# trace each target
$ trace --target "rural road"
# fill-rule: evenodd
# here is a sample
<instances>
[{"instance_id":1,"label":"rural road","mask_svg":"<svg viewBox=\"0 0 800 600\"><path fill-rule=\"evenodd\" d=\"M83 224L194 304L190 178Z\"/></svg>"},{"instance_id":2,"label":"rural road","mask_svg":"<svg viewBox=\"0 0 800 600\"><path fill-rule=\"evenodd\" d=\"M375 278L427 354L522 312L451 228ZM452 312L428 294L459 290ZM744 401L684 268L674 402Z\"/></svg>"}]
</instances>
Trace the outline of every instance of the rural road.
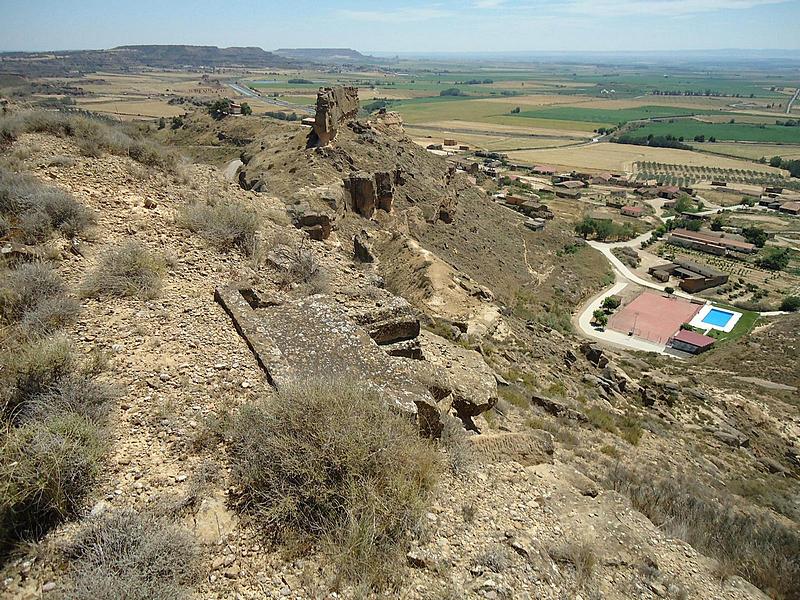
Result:
<instances>
[{"instance_id":1,"label":"rural road","mask_svg":"<svg viewBox=\"0 0 800 600\"><path fill-rule=\"evenodd\" d=\"M224 168L223 173L226 180L231 181L236 181L238 169L243 165L242 161L238 159L232 161Z\"/></svg>"},{"instance_id":2,"label":"rural road","mask_svg":"<svg viewBox=\"0 0 800 600\"><path fill-rule=\"evenodd\" d=\"M800 88L797 88L791 100L787 103L786 113L788 116L791 112L793 105L797 100L800 95Z\"/></svg>"}]
</instances>

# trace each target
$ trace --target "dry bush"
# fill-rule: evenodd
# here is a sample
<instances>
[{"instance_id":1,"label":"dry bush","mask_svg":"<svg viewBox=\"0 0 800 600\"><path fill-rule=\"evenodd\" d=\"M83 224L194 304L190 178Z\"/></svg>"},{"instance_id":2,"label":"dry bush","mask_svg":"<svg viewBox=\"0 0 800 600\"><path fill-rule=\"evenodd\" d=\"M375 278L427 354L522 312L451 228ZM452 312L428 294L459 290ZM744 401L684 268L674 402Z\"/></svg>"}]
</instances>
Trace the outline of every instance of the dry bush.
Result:
<instances>
[{"instance_id":1,"label":"dry bush","mask_svg":"<svg viewBox=\"0 0 800 600\"><path fill-rule=\"evenodd\" d=\"M67 237L72 237L85 230L92 222L91 212L65 191L43 184L29 175L19 175L0 168L0 213L6 222L11 233L16 233L24 243L35 243L44 242L55 230Z\"/></svg>"},{"instance_id":2,"label":"dry bush","mask_svg":"<svg viewBox=\"0 0 800 600\"><path fill-rule=\"evenodd\" d=\"M310 285L314 288L313 292L324 291L327 284L325 274L313 251L308 247L305 240L297 244L288 243L275 246L270 252L270 260L277 268L279 272L278 286L288 288L295 284L305 284Z\"/></svg>"},{"instance_id":3,"label":"dry bush","mask_svg":"<svg viewBox=\"0 0 800 600\"><path fill-rule=\"evenodd\" d=\"M141 244L135 241L128 241L106 253L95 268L87 277L82 286L82 294L87 297L104 297L102 296L153 298L160 293L165 264L163 258L154 254Z\"/></svg>"},{"instance_id":4,"label":"dry bush","mask_svg":"<svg viewBox=\"0 0 800 600\"><path fill-rule=\"evenodd\" d=\"M73 600L173 600L189 597L191 585L197 581L199 576L197 565L198 552L190 537L171 523L129 510L117 510L90 521L79 533L67 552L72 562L64 597Z\"/></svg>"},{"instance_id":5,"label":"dry bush","mask_svg":"<svg viewBox=\"0 0 800 600\"><path fill-rule=\"evenodd\" d=\"M97 427L78 415L67 414L55 416L44 421L33 421L8 432L0 449L0 550L5 550L20 539L37 538L64 519L74 517L88 494L99 472L101 457L106 447Z\"/></svg>"},{"instance_id":6,"label":"dry bush","mask_svg":"<svg viewBox=\"0 0 800 600\"><path fill-rule=\"evenodd\" d=\"M439 472L437 454L428 442L420 439L412 421L390 412L387 401L358 382L340 381L315 381L283 388L273 398L242 407L232 426L231 455L233 478L240 490L240 508L254 516L275 540L285 540L298 537L320 542L339 573L335 585L344 581L381 588L392 583L402 560L405 542L428 503L430 493Z\"/></svg>"},{"instance_id":7,"label":"dry bush","mask_svg":"<svg viewBox=\"0 0 800 600\"><path fill-rule=\"evenodd\" d=\"M508 551L504 546L496 545L485 550L475 557L472 562L474 566L485 568L495 573L500 573L507 569L511 566L512 561Z\"/></svg>"},{"instance_id":8,"label":"dry bush","mask_svg":"<svg viewBox=\"0 0 800 600\"><path fill-rule=\"evenodd\" d=\"M57 272L46 264L37 262L24 264L15 269L3 273L2 283L0 283L0 318L7 323L18 323L22 332L27 335L38 335L55 331L74 321L80 309L76 300L66 295L66 288Z\"/></svg>"},{"instance_id":9,"label":"dry bush","mask_svg":"<svg viewBox=\"0 0 800 600\"><path fill-rule=\"evenodd\" d=\"M776 598L797 598L797 592L800 588L800 533L788 527L766 512L746 512L737 508L731 497L720 497L719 493L684 478L658 478L649 473L634 471L617 464L609 473L608 482L612 488L628 496L633 506L644 514L655 524L676 537L680 537L700 551L733 568L737 574Z\"/></svg>"},{"instance_id":10,"label":"dry bush","mask_svg":"<svg viewBox=\"0 0 800 600\"><path fill-rule=\"evenodd\" d=\"M574 566L576 573L576 581L579 587L584 587L591 580L598 562L595 543L585 540L576 541L551 549L550 554L556 560L562 562L568 562Z\"/></svg>"},{"instance_id":11,"label":"dry bush","mask_svg":"<svg viewBox=\"0 0 800 600\"><path fill-rule=\"evenodd\" d=\"M259 218L254 210L242 202L234 201L226 203L207 204L200 202L195 202L187 206L182 212L180 219L183 225L192 231L200 234L220 249L225 250L237 248L249 255L253 252L255 245L255 237L259 224Z\"/></svg>"}]
</instances>

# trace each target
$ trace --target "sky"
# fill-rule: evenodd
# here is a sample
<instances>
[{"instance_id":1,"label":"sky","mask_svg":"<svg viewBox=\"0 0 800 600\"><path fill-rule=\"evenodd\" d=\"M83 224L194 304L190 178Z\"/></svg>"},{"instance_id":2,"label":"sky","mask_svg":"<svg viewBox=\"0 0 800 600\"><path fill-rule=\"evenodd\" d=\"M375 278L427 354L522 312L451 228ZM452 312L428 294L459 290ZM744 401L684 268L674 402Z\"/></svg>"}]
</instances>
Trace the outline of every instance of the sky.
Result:
<instances>
[{"instance_id":1,"label":"sky","mask_svg":"<svg viewBox=\"0 0 800 600\"><path fill-rule=\"evenodd\" d=\"M213 0L137 0L133 1L107 0L0 0L0 51L22 50L26 51L105 48L128 44L189 44L227 46L258 46L268 50L284 47L349 47L365 52L393 52L616 51L685 50L739 48L744 49L800 49L800 0L454 0L446 1L400 0L360 2L345 0Z\"/></svg>"}]
</instances>

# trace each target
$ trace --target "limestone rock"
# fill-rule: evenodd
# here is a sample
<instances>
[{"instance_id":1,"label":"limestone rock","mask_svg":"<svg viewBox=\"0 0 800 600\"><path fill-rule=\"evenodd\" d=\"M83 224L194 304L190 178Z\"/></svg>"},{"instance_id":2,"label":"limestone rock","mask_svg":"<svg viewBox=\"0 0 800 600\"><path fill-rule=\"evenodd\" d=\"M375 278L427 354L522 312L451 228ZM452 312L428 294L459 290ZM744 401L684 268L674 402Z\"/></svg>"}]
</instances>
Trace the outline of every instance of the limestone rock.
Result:
<instances>
[{"instance_id":1,"label":"limestone rock","mask_svg":"<svg viewBox=\"0 0 800 600\"><path fill-rule=\"evenodd\" d=\"M315 119L313 129L317 139L317 145L326 146L334 140L339 129L342 124L356 117L360 106L358 96L358 88L349 86L336 86L320 89L317 96Z\"/></svg>"}]
</instances>

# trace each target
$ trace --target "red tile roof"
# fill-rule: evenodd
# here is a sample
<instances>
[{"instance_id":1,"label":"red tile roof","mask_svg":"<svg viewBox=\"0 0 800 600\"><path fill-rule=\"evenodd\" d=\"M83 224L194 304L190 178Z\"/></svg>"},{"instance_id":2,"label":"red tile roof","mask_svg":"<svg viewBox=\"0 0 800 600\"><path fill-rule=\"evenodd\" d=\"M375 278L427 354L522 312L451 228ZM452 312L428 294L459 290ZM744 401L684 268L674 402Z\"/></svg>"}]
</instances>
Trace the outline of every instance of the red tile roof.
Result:
<instances>
[{"instance_id":1,"label":"red tile roof","mask_svg":"<svg viewBox=\"0 0 800 600\"><path fill-rule=\"evenodd\" d=\"M672 338L675 340L695 346L699 348L704 348L712 345L716 342L714 338L688 330L681 330Z\"/></svg>"}]
</instances>

